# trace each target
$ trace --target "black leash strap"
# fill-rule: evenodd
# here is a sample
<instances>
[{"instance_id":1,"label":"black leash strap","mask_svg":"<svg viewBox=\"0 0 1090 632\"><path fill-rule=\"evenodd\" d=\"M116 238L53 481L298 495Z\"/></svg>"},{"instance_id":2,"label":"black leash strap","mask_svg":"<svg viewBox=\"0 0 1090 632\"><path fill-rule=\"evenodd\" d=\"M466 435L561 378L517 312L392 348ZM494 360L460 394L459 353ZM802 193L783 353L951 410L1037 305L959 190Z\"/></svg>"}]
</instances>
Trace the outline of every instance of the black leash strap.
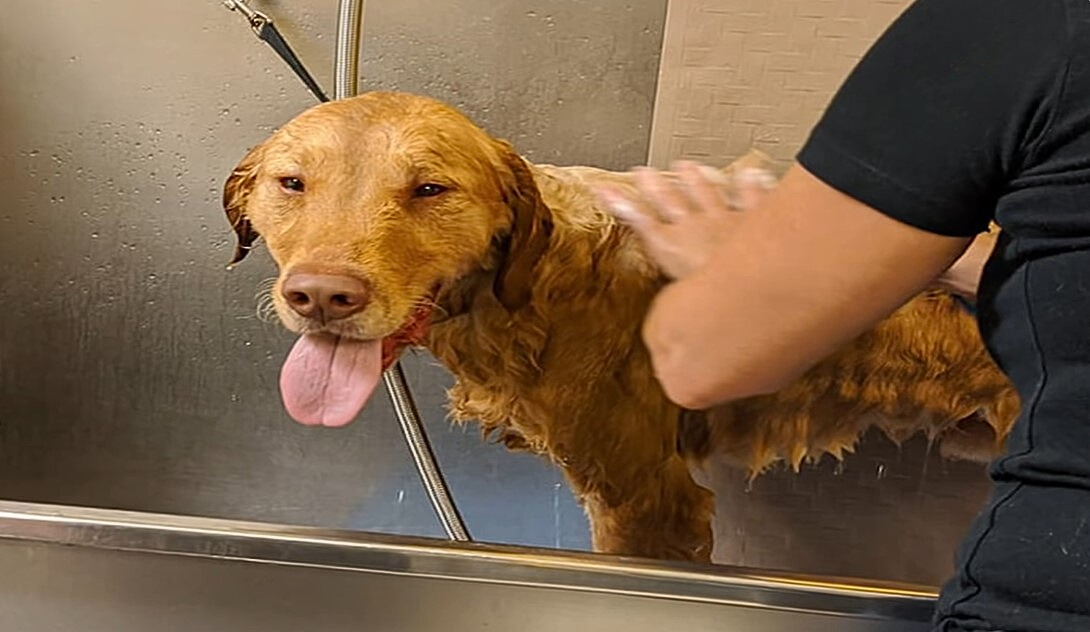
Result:
<instances>
[{"instance_id":1,"label":"black leash strap","mask_svg":"<svg viewBox=\"0 0 1090 632\"><path fill-rule=\"evenodd\" d=\"M317 82L309 72L276 27L271 18L264 14L251 8L242 0L224 0L225 7L233 11L238 10L244 15L258 38L268 44L295 73L299 79L303 82L315 98L322 102L330 101Z\"/></svg>"},{"instance_id":2,"label":"black leash strap","mask_svg":"<svg viewBox=\"0 0 1090 632\"><path fill-rule=\"evenodd\" d=\"M259 38L267 43L284 61L296 74L314 96L321 102L326 102L330 100L323 92L321 88L307 70L297 56L272 22L268 20L255 29Z\"/></svg>"}]
</instances>

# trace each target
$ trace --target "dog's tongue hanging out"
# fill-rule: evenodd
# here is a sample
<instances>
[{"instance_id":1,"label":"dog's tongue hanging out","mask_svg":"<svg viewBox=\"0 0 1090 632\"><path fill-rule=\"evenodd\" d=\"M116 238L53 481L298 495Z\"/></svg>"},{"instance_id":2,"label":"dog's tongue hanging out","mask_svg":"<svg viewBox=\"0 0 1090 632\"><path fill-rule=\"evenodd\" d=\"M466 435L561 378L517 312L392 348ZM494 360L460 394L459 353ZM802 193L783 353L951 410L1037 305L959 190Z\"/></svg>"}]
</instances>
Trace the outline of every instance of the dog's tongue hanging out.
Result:
<instances>
[{"instance_id":1,"label":"dog's tongue hanging out","mask_svg":"<svg viewBox=\"0 0 1090 632\"><path fill-rule=\"evenodd\" d=\"M290 352L281 370L280 387L283 403L290 416L301 424L340 427L352 422L372 396L385 369L394 363L405 346L420 344L427 330L431 314L430 307L421 307L415 311L408 324L387 338L368 341L353 340L325 334L309 334L301 336Z\"/></svg>"},{"instance_id":2,"label":"dog's tongue hanging out","mask_svg":"<svg viewBox=\"0 0 1090 632\"><path fill-rule=\"evenodd\" d=\"M321 334L302 335L292 349L283 366L280 379L281 394L286 410L293 419L305 425L344 426L355 418L372 395L381 377L383 367L382 340L358 341Z\"/></svg>"}]
</instances>

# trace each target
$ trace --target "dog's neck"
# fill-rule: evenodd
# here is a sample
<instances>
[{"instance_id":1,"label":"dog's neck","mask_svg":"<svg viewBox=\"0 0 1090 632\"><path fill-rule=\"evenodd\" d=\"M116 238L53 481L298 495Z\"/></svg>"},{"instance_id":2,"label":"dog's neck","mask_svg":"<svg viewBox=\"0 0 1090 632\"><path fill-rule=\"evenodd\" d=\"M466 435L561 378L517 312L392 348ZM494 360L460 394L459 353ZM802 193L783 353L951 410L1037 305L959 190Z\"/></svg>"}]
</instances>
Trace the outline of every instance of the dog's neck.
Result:
<instances>
[{"instance_id":1,"label":"dog's neck","mask_svg":"<svg viewBox=\"0 0 1090 632\"><path fill-rule=\"evenodd\" d=\"M506 232L496 234L491 241L491 245L486 255L479 264L463 275L449 282L442 284L436 298L437 308L432 325L439 325L449 320L467 316L470 312L495 303L494 308L503 309L493 291L498 271L498 263L502 258L504 251L510 247L510 239Z\"/></svg>"},{"instance_id":2,"label":"dog's neck","mask_svg":"<svg viewBox=\"0 0 1090 632\"><path fill-rule=\"evenodd\" d=\"M635 235L628 229L614 223L597 206L597 200L579 173L594 170L532 165L534 178L546 207L553 220L552 232L547 250L541 254L542 263L534 273L531 303L512 312L501 303L494 291L499 268L512 246L510 228L506 227L494 233L489 250L469 272L444 285L437 298L439 309L433 322L437 324L461 317L509 318L513 324L535 310L551 311L563 307L553 304L558 296L616 295L612 300L634 305L648 303L653 293L666 282L660 272L646 256ZM543 291L551 294L549 298L542 296ZM578 323L564 325L579 327Z\"/></svg>"}]
</instances>

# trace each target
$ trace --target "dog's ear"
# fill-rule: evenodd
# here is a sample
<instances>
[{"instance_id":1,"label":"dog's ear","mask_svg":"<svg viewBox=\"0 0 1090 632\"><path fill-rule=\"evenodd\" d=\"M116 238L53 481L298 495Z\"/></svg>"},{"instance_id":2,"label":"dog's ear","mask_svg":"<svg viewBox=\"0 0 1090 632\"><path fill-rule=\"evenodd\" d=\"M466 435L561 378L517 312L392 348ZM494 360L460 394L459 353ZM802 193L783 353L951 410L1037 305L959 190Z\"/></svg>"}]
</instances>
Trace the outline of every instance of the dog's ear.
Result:
<instances>
[{"instance_id":1,"label":"dog's ear","mask_svg":"<svg viewBox=\"0 0 1090 632\"><path fill-rule=\"evenodd\" d=\"M501 176L504 201L510 209L513 217L510 234L502 251L498 269L493 288L495 295L508 311L513 312L529 304L532 294L535 267L548 248L553 226L550 208L545 205L528 165L508 143L499 141L503 164Z\"/></svg>"},{"instance_id":2,"label":"dog's ear","mask_svg":"<svg viewBox=\"0 0 1090 632\"><path fill-rule=\"evenodd\" d=\"M237 237L237 243L230 265L234 265L245 258L259 235L245 215L246 204L255 184L257 171L261 156L262 146L259 145L248 152L237 165L225 182L223 194L223 206L228 219Z\"/></svg>"}]
</instances>

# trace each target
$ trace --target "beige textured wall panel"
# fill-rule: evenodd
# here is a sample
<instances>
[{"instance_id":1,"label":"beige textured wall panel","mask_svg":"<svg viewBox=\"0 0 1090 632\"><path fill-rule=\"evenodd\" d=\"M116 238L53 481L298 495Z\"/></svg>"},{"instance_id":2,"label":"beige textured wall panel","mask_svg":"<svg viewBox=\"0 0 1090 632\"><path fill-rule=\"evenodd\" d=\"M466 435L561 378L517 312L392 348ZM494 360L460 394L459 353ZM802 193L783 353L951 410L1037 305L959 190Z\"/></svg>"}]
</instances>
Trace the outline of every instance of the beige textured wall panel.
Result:
<instances>
[{"instance_id":1,"label":"beige textured wall panel","mask_svg":"<svg viewBox=\"0 0 1090 632\"><path fill-rule=\"evenodd\" d=\"M909 4L907 0L673 0L669 3L649 161L660 168L677 158L689 158L722 165L755 147L766 152L782 167L792 159L834 93L858 59L889 24Z\"/></svg>"}]
</instances>

